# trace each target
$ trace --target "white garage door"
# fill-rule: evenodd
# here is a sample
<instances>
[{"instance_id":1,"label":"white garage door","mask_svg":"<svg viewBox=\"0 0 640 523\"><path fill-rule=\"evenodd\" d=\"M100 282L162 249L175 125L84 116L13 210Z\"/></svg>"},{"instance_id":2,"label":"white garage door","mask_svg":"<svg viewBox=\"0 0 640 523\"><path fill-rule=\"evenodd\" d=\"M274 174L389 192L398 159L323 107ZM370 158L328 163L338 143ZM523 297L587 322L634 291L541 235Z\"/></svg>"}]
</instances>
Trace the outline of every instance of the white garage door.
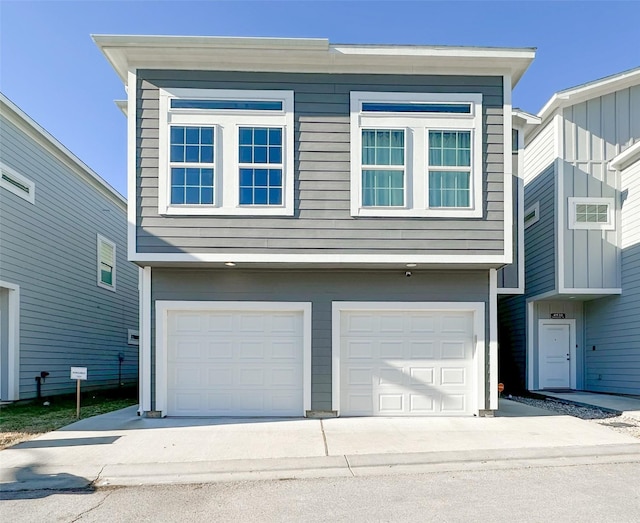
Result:
<instances>
[{"instance_id":1,"label":"white garage door","mask_svg":"<svg viewBox=\"0 0 640 523\"><path fill-rule=\"evenodd\" d=\"M340 406L342 415L416 416L433 415L472 415L475 411L473 341L473 311L368 311L342 311L340 325Z\"/></svg>"},{"instance_id":2,"label":"white garage door","mask_svg":"<svg viewBox=\"0 0 640 523\"><path fill-rule=\"evenodd\" d=\"M169 311L167 317L167 414L176 416L303 416L303 329L302 312L201 310L187 311Z\"/></svg>"}]
</instances>

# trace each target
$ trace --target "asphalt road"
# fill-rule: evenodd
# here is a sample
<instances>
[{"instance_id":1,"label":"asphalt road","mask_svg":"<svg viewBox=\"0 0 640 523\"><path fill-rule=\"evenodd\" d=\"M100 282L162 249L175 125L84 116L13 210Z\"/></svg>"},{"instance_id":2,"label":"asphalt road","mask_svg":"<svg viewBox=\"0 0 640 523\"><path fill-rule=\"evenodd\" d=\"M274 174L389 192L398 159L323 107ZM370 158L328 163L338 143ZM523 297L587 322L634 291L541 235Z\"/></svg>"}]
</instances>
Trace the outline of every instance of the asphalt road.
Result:
<instances>
[{"instance_id":1,"label":"asphalt road","mask_svg":"<svg viewBox=\"0 0 640 523\"><path fill-rule=\"evenodd\" d=\"M101 522L282 521L342 521L357 522L361 521L534 522L636 522L640 520L640 465L636 463L445 472L427 474L296 480L263 481L102 489L92 492L63 492L43 491L0 493L0 522Z\"/></svg>"}]
</instances>

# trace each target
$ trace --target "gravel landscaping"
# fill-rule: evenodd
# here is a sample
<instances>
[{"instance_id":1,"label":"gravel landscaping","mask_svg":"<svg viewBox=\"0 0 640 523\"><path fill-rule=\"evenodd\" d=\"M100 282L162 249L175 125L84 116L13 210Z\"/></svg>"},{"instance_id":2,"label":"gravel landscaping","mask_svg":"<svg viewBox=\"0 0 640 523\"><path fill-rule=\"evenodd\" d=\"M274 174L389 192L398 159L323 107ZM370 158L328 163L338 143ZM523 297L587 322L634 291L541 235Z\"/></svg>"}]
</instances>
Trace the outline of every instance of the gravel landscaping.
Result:
<instances>
[{"instance_id":1,"label":"gravel landscaping","mask_svg":"<svg viewBox=\"0 0 640 523\"><path fill-rule=\"evenodd\" d=\"M553 399L539 399L527 397L516 396L512 396L507 398L530 406L559 413L560 414L572 416L604 426L621 433L640 439L640 420L619 415L610 411L594 407L587 407L564 402Z\"/></svg>"}]
</instances>

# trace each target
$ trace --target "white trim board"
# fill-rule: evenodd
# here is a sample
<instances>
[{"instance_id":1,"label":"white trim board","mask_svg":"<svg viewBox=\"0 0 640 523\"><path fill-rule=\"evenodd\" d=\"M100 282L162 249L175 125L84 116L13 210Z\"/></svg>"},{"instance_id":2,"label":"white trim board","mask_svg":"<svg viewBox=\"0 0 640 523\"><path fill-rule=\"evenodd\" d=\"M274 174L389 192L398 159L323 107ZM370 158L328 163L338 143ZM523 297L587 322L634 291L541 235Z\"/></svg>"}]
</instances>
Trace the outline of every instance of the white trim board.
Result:
<instances>
[{"instance_id":1,"label":"white trim board","mask_svg":"<svg viewBox=\"0 0 640 523\"><path fill-rule=\"evenodd\" d=\"M498 372L499 368L498 359L498 333L497 288L497 273L496 269L490 269L489 274L489 410L498 410Z\"/></svg>"},{"instance_id":2,"label":"white trim board","mask_svg":"<svg viewBox=\"0 0 640 523\"><path fill-rule=\"evenodd\" d=\"M474 313L474 332L475 342L473 359L476 370L474 379L476 394L475 400L476 406L474 410L476 415L485 408L486 403L485 394L485 304L481 302L358 302L332 301L332 409L340 416L340 341L341 313L345 311L469 311Z\"/></svg>"},{"instance_id":3,"label":"white trim board","mask_svg":"<svg viewBox=\"0 0 640 523\"><path fill-rule=\"evenodd\" d=\"M8 334L7 338L8 342L7 373L7 397L1 399L9 401L15 401L19 399L20 342L20 286L15 284L0 280L0 288L8 289Z\"/></svg>"},{"instance_id":4,"label":"white trim board","mask_svg":"<svg viewBox=\"0 0 640 523\"><path fill-rule=\"evenodd\" d=\"M151 318L152 304L152 296L151 292L152 278L152 268L147 266L139 269L139 282L140 286L139 299L139 330L140 334L139 355L139 386L140 404L139 409L143 412L147 412L151 411L151 379L152 359L151 352L152 342L151 338L152 324Z\"/></svg>"},{"instance_id":5,"label":"white trim board","mask_svg":"<svg viewBox=\"0 0 640 523\"><path fill-rule=\"evenodd\" d=\"M307 411L311 410L311 373L312 367L311 351L312 329L311 317L312 307L311 302L283 302L231 301L171 301L159 300L155 302L156 312L156 387L155 410L160 412L163 417L167 415L167 359L168 355L167 340L167 320L169 311L182 311L186 310L203 311L207 310L218 311L281 311L302 312L303 316L303 411L299 415L306 416Z\"/></svg>"}]
</instances>

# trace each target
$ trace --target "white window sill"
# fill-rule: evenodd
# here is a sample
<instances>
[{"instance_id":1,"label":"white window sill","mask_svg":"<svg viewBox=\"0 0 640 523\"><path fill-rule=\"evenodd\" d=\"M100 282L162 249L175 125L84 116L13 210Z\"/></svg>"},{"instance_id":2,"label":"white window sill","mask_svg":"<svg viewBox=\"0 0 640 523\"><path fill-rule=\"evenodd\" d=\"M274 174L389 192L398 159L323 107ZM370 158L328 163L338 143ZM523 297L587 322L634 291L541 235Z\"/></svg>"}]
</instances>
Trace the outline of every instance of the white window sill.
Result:
<instances>
[{"instance_id":1,"label":"white window sill","mask_svg":"<svg viewBox=\"0 0 640 523\"><path fill-rule=\"evenodd\" d=\"M294 216L294 208L280 206L276 207L251 206L225 207L201 206L194 207L183 206L179 207L158 208L159 215L174 216Z\"/></svg>"},{"instance_id":2,"label":"white window sill","mask_svg":"<svg viewBox=\"0 0 640 523\"><path fill-rule=\"evenodd\" d=\"M369 207L365 208L360 208L352 209L351 216L354 217L408 217L429 218L433 217L446 218L483 218L482 209L441 208L435 209L418 209L396 208L380 208L382 207L372 208Z\"/></svg>"},{"instance_id":3,"label":"white window sill","mask_svg":"<svg viewBox=\"0 0 640 523\"><path fill-rule=\"evenodd\" d=\"M101 282L98 282L97 285L99 287L108 290L112 292L116 292L116 290L115 286L108 285Z\"/></svg>"}]
</instances>

